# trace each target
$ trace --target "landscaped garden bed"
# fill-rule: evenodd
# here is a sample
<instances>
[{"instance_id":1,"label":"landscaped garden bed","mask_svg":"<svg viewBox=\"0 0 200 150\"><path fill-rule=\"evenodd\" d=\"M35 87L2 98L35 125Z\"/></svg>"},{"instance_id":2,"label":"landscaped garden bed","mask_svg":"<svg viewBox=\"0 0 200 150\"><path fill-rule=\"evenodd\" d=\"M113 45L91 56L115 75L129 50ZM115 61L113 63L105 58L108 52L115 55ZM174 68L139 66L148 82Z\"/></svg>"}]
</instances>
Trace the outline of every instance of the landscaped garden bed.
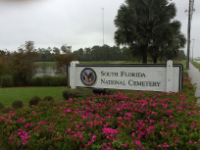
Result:
<instances>
[{"instance_id":1,"label":"landscaped garden bed","mask_svg":"<svg viewBox=\"0 0 200 150\"><path fill-rule=\"evenodd\" d=\"M16 149L23 149L32 150L41 149L47 150L60 149L67 150L88 149L101 150L105 149L109 150L120 149L145 150L190 150L200 150L200 120L199 107L197 106L196 99L194 95L195 89L189 82L189 78L184 78L184 89L177 93L155 92L142 92L134 94L124 93L118 93L111 95L95 95L88 97L70 98L66 101L63 100L58 103L49 102L47 106L39 106L27 107L6 113L0 116L0 137L2 145L1 146L7 150Z\"/></svg>"}]
</instances>

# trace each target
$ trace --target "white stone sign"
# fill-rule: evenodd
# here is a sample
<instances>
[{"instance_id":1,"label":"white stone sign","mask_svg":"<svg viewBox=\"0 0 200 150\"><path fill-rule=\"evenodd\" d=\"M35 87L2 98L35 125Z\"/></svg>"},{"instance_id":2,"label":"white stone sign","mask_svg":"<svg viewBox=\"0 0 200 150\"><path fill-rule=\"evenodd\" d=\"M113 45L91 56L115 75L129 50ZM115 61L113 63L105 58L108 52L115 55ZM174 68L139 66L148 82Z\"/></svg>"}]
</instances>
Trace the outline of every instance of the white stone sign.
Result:
<instances>
[{"instance_id":1,"label":"white stone sign","mask_svg":"<svg viewBox=\"0 0 200 150\"><path fill-rule=\"evenodd\" d=\"M70 87L73 89L81 87L101 88L122 89L133 90L156 91L177 92L182 89L183 71L183 66L180 64L173 64L171 60L164 64L145 64L147 65L141 64L112 64L104 65L106 64L91 65L93 64L86 65L80 64L77 61L71 62L69 69L69 73Z\"/></svg>"}]
</instances>

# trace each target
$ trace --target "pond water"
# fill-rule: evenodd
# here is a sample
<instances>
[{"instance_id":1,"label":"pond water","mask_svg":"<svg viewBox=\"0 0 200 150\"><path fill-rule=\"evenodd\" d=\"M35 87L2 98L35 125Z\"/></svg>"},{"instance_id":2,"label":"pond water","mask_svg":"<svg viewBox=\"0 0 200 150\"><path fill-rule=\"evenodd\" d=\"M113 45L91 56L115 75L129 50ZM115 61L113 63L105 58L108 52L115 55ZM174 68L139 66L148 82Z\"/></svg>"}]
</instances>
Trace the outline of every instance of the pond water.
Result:
<instances>
[{"instance_id":1,"label":"pond water","mask_svg":"<svg viewBox=\"0 0 200 150\"><path fill-rule=\"evenodd\" d=\"M35 76L39 76L48 75L53 76L58 75L62 75L62 74L55 74L56 70L52 67L40 67L36 69L36 72ZM63 73L63 75L66 74L67 73Z\"/></svg>"}]
</instances>

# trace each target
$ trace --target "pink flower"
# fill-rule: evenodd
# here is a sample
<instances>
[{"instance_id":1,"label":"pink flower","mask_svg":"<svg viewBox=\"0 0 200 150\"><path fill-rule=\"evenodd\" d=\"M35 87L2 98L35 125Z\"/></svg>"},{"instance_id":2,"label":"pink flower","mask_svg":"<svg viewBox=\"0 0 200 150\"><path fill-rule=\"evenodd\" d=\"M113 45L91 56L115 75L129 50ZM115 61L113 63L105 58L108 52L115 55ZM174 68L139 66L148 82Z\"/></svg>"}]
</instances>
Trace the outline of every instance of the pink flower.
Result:
<instances>
[{"instance_id":1,"label":"pink flower","mask_svg":"<svg viewBox=\"0 0 200 150\"><path fill-rule=\"evenodd\" d=\"M69 127L67 131L70 132L71 132L71 129Z\"/></svg>"},{"instance_id":2,"label":"pink flower","mask_svg":"<svg viewBox=\"0 0 200 150\"><path fill-rule=\"evenodd\" d=\"M44 121L40 121L40 124L46 124L44 125L48 124L48 123Z\"/></svg>"},{"instance_id":3,"label":"pink flower","mask_svg":"<svg viewBox=\"0 0 200 150\"><path fill-rule=\"evenodd\" d=\"M13 137L12 133L9 138L11 141Z\"/></svg>"},{"instance_id":4,"label":"pink flower","mask_svg":"<svg viewBox=\"0 0 200 150\"><path fill-rule=\"evenodd\" d=\"M11 141L12 146L14 143L14 141Z\"/></svg>"},{"instance_id":5,"label":"pink flower","mask_svg":"<svg viewBox=\"0 0 200 150\"><path fill-rule=\"evenodd\" d=\"M31 112L34 114L36 114L36 112L34 111Z\"/></svg>"},{"instance_id":6,"label":"pink flower","mask_svg":"<svg viewBox=\"0 0 200 150\"><path fill-rule=\"evenodd\" d=\"M91 133L87 134L90 136L91 136Z\"/></svg>"},{"instance_id":7,"label":"pink flower","mask_svg":"<svg viewBox=\"0 0 200 150\"><path fill-rule=\"evenodd\" d=\"M169 146L165 141L163 147L169 147Z\"/></svg>"},{"instance_id":8,"label":"pink flower","mask_svg":"<svg viewBox=\"0 0 200 150\"><path fill-rule=\"evenodd\" d=\"M106 146L106 143L103 143L103 146Z\"/></svg>"},{"instance_id":9,"label":"pink flower","mask_svg":"<svg viewBox=\"0 0 200 150\"><path fill-rule=\"evenodd\" d=\"M71 110L69 109L65 110L68 112L71 112Z\"/></svg>"},{"instance_id":10,"label":"pink flower","mask_svg":"<svg viewBox=\"0 0 200 150\"><path fill-rule=\"evenodd\" d=\"M191 140L189 142L190 144L193 143Z\"/></svg>"},{"instance_id":11,"label":"pink flower","mask_svg":"<svg viewBox=\"0 0 200 150\"><path fill-rule=\"evenodd\" d=\"M132 137L136 136L135 135L134 131L133 133L132 131Z\"/></svg>"},{"instance_id":12,"label":"pink flower","mask_svg":"<svg viewBox=\"0 0 200 150\"><path fill-rule=\"evenodd\" d=\"M137 145L141 146L141 141L133 140Z\"/></svg>"},{"instance_id":13,"label":"pink flower","mask_svg":"<svg viewBox=\"0 0 200 150\"><path fill-rule=\"evenodd\" d=\"M194 145L197 145L197 142L194 142Z\"/></svg>"},{"instance_id":14,"label":"pink flower","mask_svg":"<svg viewBox=\"0 0 200 150\"><path fill-rule=\"evenodd\" d=\"M88 146L92 144L93 142L94 141L89 141L88 144Z\"/></svg>"},{"instance_id":15,"label":"pink flower","mask_svg":"<svg viewBox=\"0 0 200 150\"><path fill-rule=\"evenodd\" d=\"M28 128L29 127L29 123L27 123L26 125L25 123L25 128Z\"/></svg>"},{"instance_id":16,"label":"pink flower","mask_svg":"<svg viewBox=\"0 0 200 150\"><path fill-rule=\"evenodd\" d=\"M161 124L165 124L166 123L162 120L161 119Z\"/></svg>"},{"instance_id":17,"label":"pink flower","mask_svg":"<svg viewBox=\"0 0 200 150\"><path fill-rule=\"evenodd\" d=\"M33 122L31 122L30 124L31 128L33 126Z\"/></svg>"},{"instance_id":18,"label":"pink flower","mask_svg":"<svg viewBox=\"0 0 200 150\"><path fill-rule=\"evenodd\" d=\"M8 120L9 123L12 124L12 120Z\"/></svg>"},{"instance_id":19,"label":"pink flower","mask_svg":"<svg viewBox=\"0 0 200 150\"><path fill-rule=\"evenodd\" d=\"M38 130L39 126L37 126L36 125L35 130Z\"/></svg>"},{"instance_id":20,"label":"pink flower","mask_svg":"<svg viewBox=\"0 0 200 150\"><path fill-rule=\"evenodd\" d=\"M94 141L96 139L96 135L93 135L92 138Z\"/></svg>"},{"instance_id":21,"label":"pink flower","mask_svg":"<svg viewBox=\"0 0 200 150\"><path fill-rule=\"evenodd\" d=\"M22 144L22 145L26 145L27 143L27 141L23 141Z\"/></svg>"},{"instance_id":22,"label":"pink flower","mask_svg":"<svg viewBox=\"0 0 200 150\"><path fill-rule=\"evenodd\" d=\"M74 138L79 137L76 135L78 134L75 134L71 136Z\"/></svg>"},{"instance_id":23,"label":"pink flower","mask_svg":"<svg viewBox=\"0 0 200 150\"><path fill-rule=\"evenodd\" d=\"M125 142L124 147L127 147L129 145L126 143Z\"/></svg>"}]
</instances>

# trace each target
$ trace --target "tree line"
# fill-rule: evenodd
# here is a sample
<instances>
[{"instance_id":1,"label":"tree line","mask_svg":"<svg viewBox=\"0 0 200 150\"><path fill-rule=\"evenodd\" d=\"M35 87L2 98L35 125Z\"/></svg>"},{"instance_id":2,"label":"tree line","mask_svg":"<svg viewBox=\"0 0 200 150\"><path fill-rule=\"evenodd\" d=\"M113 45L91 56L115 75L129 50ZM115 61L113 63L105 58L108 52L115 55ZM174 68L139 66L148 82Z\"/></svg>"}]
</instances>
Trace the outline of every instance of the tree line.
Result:
<instances>
[{"instance_id":1,"label":"tree line","mask_svg":"<svg viewBox=\"0 0 200 150\"><path fill-rule=\"evenodd\" d=\"M96 45L90 48L90 47L85 48L81 48L72 52L70 50L67 52L61 53L66 50L64 49L69 49L69 46L65 45L63 45L59 48L55 47L51 48L52 47L33 49L32 51L38 54L35 57L34 62L53 62L57 61L55 56L61 54L68 53L66 54L70 53L74 54L74 59L78 61L141 61L142 57L137 55L133 55L132 49L128 48L130 47L125 47L125 46L121 48L118 46L112 46L112 47L108 45L100 46ZM168 55L164 55L164 53L158 57L158 60L162 61L163 60L173 59L184 60L186 56L183 50L176 50L176 53L173 53L173 56L168 53L166 54ZM7 54L11 54L12 53L2 50L0 50L0 55L2 56ZM150 54L147 58L149 62L154 62ZM35 43L32 41L26 41L28 42ZM14 51L13 54L18 52Z\"/></svg>"}]
</instances>

